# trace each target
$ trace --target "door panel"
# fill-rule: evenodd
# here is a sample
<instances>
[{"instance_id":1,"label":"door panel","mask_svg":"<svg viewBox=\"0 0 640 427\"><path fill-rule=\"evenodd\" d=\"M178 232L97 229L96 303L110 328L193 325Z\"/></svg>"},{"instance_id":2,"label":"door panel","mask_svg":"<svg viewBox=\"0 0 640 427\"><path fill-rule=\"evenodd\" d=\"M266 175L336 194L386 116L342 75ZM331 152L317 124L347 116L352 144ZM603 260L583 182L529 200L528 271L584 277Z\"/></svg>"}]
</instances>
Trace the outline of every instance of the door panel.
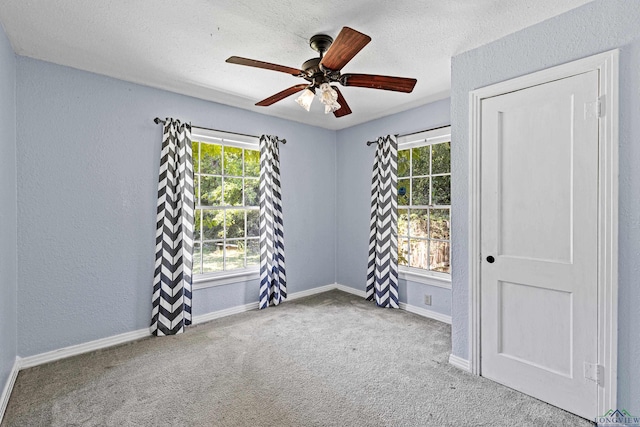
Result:
<instances>
[{"instance_id":1,"label":"door panel","mask_svg":"<svg viewBox=\"0 0 640 427\"><path fill-rule=\"evenodd\" d=\"M571 341L571 293L557 290L501 281L498 284L499 314L499 322L498 326L499 336L498 351L501 355L544 370L570 377L571 371L570 345ZM554 347L558 351L548 351L547 347ZM544 347L538 344L545 342Z\"/></svg>"},{"instance_id":2,"label":"door panel","mask_svg":"<svg viewBox=\"0 0 640 427\"><path fill-rule=\"evenodd\" d=\"M597 383L584 378L584 362L597 363L597 258L598 118L588 110L598 97L598 71L582 74L482 100L481 170L481 248L483 259L481 270L481 371L482 375L587 418L596 417ZM490 254L496 261L491 264L485 260Z\"/></svg>"},{"instance_id":3,"label":"door panel","mask_svg":"<svg viewBox=\"0 0 640 427\"><path fill-rule=\"evenodd\" d=\"M499 237L498 254L524 258L571 262L571 218L572 148L569 143L557 144L558 140L571 141L571 127L566 125L573 101L570 96L560 99L540 99L523 106L514 106L505 111L498 112L498 123L500 135L497 141L499 161L498 176L499 205L498 213ZM529 212L537 212L541 215L554 213L553 221L530 221ZM523 180L537 182L523 191ZM528 137L519 137L520 133L526 133ZM533 240L537 241L536 246L528 243ZM559 113L566 117L553 117Z\"/></svg>"}]
</instances>

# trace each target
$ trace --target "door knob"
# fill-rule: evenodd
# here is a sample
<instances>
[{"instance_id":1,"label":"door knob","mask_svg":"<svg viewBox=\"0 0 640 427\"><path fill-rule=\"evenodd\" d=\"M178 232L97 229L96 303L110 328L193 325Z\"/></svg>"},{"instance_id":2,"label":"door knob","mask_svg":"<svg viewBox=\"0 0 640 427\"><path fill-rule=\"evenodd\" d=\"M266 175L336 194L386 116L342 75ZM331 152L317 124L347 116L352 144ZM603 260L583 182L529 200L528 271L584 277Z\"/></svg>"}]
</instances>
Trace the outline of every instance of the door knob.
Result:
<instances>
[{"instance_id":1,"label":"door knob","mask_svg":"<svg viewBox=\"0 0 640 427\"><path fill-rule=\"evenodd\" d=\"M495 259L493 256L487 256L486 261L489 263L494 263Z\"/></svg>"}]
</instances>

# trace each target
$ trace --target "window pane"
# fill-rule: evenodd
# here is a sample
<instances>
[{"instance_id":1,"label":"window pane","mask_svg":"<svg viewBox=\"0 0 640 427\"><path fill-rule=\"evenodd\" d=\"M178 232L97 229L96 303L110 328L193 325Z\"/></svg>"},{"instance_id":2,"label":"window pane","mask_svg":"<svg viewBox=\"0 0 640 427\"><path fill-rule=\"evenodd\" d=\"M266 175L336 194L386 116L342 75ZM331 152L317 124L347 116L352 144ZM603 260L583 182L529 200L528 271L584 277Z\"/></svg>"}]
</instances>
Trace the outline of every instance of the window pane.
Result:
<instances>
[{"instance_id":1,"label":"window pane","mask_svg":"<svg viewBox=\"0 0 640 427\"><path fill-rule=\"evenodd\" d=\"M247 267L251 266L255 266L259 265L260 255L259 244L259 240L255 239L247 240Z\"/></svg>"},{"instance_id":2,"label":"window pane","mask_svg":"<svg viewBox=\"0 0 640 427\"><path fill-rule=\"evenodd\" d=\"M202 223L201 219L202 215L202 210L198 209L197 208L194 212L194 237L193 235L194 240L201 240L201 231Z\"/></svg>"},{"instance_id":3,"label":"window pane","mask_svg":"<svg viewBox=\"0 0 640 427\"><path fill-rule=\"evenodd\" d=\"M450 142L445 142L447 143L436 144L432 146L432 174L446 173L450 173Z\"/></svg>"},{"instance_id":4,"label":"window pane","mask_svg":"<svg viewBox=\"0 0 640 427\"><path fill-rule=\"evenodd\" d=\"M217 144L200 143L201 147L200 173L216 174L219 175L222 173L221 168L221 156L222 146Z\"/></svg>"},{"instance_id":5,"label":"window pane","mask_svg":"<svg viewBox=\"0 0 640 427\"><path fill-rule=\"evenodd\" d=\"M204 243L202 247L202 252L203 262L202 271L203 273L223 271L223 252L221 243Z\"/></svg>"},{"instance_id":6,"label":"window pane","mask_svg":"<svg viewBox=\"0 0 640 427\"><path fill-rule=\"evenodd\" d=\"M242 153L243 149L239 148L226 146L224 148L224 176L243 176Z\"/></svg>"},{"instance_id":7,"label":"window pane","mask_svg":"<svg viewBox=\"0 0 640 427\"><path fill-rule=\"evenodd\" d=\"M259 265L259 195L260 151L229 146L193 141L192 145L194 166L194 194L197 205L206 207L194 211L194 254L193 275L228 270L245 269L247 265L254 266ZM253 209L245 209L248 205Z\"/></svg>"},{"instance_id":8,"label":"window pane","mask_svg":"<svg viewBox=\"0 0 640 427\"><path fill-rule=\"evenodd\" d=\"M436 271L448 273L450 272L450 254L449 256L450 251L449 242L431 241L430 268L431 270Z\"/></svg>"},{"instance_id":9,"label":"window pane","mask_svg":"<svg viewBox=\"0 0 640 427\"><path fill-rule=\"evenodd\" d=\"M401 236L408 236L409 218L407 209L399 209L398 212L398 235Z\"/></svg>"},{"instance_id":10,"label":"window pane","mask_svg":"<svg viewBox=\"0 0 640 427\"><path fill-rule=\"evenodd\" d=\"M224 238L224 210L203 210L202 227L203 235L203 239L208 240L219 239Z\"/></svg>"},{"instance_id":11,"label":"window pane","mask_svg":"<svg viewBox=\"0 0 640 427\"><path fill-rule=\"evenodd\" d=\"M199 173L199 142L193 140L192 145L192 157L193 167L194 173Z\"/></svg>"},{"instance_id":12,"label":"window pane","mask_svg":"<svg viewBox=\"0 0 640 427\"><path fill-rule=\"evenodd\" d=\"M222 203L221 199L222 187L222 182L220 177L200 176L200 199L199 204L205 206L220 206Z\"/></svg>"},{"instance_id":13,"label":"window pane","mask_svg":"<svg viewBox=\"0 0 640 427\"><path fill-rule=\"evenodd\" d=\"M245 176L258 177L260 168L259 163L259 151L255 150L245 150L244 154L245 158Z\"/></svg>"},{"instance_id":14,"label":"window pane","mask_svg":"<svg viewBox=\"0 0 640 427\"><path fill-rule=\"evenodd\" d=\"M409 266L417 268L428 269L428 241L424 240L410 239L410 255Z\"/></svg>"},{"instance_id":15,"label":"window pane","mask_svg":"<svg viewBox=\"0 0 640 427\"><path fill-rule=\"evenodd\" d=\"M406 177L410 176L410 150L400 150L398 153L398 164L397 177Z\"/></svg>"},{"instance_id":16,"label":"window pane","mask_svg":"<svg viewBox=\"0 0 640 427\"><path fill-rule=\"evenodd\" d=\"M224 205L237 206L243 206L243 187L242 178L224 178Z\"/></svg>"},{"instance_id":17,"label":"window pane","mask_svg":"<svg viewBox=\"0 0 640 427\"><path fill-rule=\"evenodd\" d=\"M193 264L192 275L201 274L201 264L202 262L201 257L202 253L202 249L200 244L196 243L195 245L194 243L193 256Z\"/></svg>"},{"instance_id":18,"label":"window pane","mask_svg":"<svg viewBox=\"0 0 640 427\"><path fill-rule=\"evenodd\" d=\"M405 266L409 265L409 244L408 239L404 238L398 238L398 265L405 265Z\"/></svg>"},{"instance_id":19,"label":"window pane","mask_svg":"<svg viewBox=\"0 0 640 427\"><path fill-rule=\"evenodd\" d=\"M413 190L412 195L412 205L429 205L429 178L428 177L424 178L413 178L412 181L413 186L412 189Z\"/></svg>"},{"instance_id":20,"label":"window pane","mask_svg":"<svg viewBox=\"0 0 640 427\"><path fill-rule=\"evenodd\" d=\"M259 210L247 210L247 237L259 237Z\"/></svg>"},{"instance_id":21,"label":"window pane","mask_svg":"<svg viewBox=\"0 0 640 427\"><path fill-rule=\"evenodd\" d=\"M446 175L444 176L440 176L432 177L433 181L432 205L451 205L450 188L450 175Z\"/></svg>"},{"instance_id":22,"label":"window pane","mask_svg":"<svg viewBox=\"0 0 640 427\"><path fill-rule=\"evenodd\" d=\"M245 210L226 210L226 238L245 238Z\"/></svg>"},{"instance_id":23,"label":"window pane","mask_svg":"<svg viewBox=\"0 0 640 427\"><path fill-rule=\"evenodd\" d=\"M430 222L430 237L436 239L450 240L450 230L449 209L431 209Z\"/></svg>"},{"instance_id":24,"label":"window pane","mask_svg":"<svg viewBox=\"0 0 640 427\"><path fill-rule=\"evenodd\" d=\"M245 178L245 206L259 206L259 179Z\"/></svg>"},{"instance_id":25,"label":"window pane","mask_svg":"<svg viewBox=\"0 0 640 427\"><path fill-rule=\"evenodd\" d=\"M429 175L430 151L430 146L428 145L426 146L413 148L412 151L412 176Z\"/></svg>"},{"instance_id":26,"label":"window pane","mask_svg":"<svg viewBox=\"0 0 640 427\"><path fill-rule=\"evenodd\" d=\"M410 217L410 237L428 237L428 209L412 209Z\"/></svg>"},{"instance_id":27,"label":"window pane","mask_svg":"<svg viewBox=\"0 0 640 427\"><path fill-rule=\"evenodd\" d=\"M228 242L225 246L225 270L231 270L244 268L245 247L244 240L240 240L238 241L234 241Z\"/></svg>"},{"instance_id":28,"label":"window pane","mask_svg":"<svg viewBox=\"0 0 640 427\"><path fill-rule=\"evenodd\" d=\"M410 182L408 179L398 180L398 200L397 202L399 206L408 206L410 198Z\"/></svg>"}]
</instances>

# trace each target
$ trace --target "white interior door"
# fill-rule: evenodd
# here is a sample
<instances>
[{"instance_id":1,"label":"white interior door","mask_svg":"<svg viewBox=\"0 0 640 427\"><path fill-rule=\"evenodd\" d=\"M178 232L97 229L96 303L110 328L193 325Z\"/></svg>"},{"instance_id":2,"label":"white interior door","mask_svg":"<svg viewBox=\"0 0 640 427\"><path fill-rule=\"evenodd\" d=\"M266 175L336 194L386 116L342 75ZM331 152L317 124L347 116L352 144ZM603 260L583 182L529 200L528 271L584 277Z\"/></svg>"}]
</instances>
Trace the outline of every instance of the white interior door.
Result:
<instances>
[{"instance_id":1,"label":"white interior door","mask_svg":"<svg viewBox=\"0 0 640 427\"><path fill-rule=\"evenodd\" d=\"M596 377L590 370L597 362L598 115L595 108L598 95L598 70L482 100L481 109L481 312L481 375L589 419L597 415L597 382L586 377Z\"/></svg>"}]
</instances>

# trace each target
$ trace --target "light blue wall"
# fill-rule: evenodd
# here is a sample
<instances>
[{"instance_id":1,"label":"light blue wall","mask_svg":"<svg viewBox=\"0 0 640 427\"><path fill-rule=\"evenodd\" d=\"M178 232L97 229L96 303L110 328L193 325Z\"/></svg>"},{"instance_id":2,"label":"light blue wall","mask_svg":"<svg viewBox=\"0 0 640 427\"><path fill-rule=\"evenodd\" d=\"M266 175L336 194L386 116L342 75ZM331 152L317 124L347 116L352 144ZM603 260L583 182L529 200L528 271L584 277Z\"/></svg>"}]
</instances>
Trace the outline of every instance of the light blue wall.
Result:
<instances>
[{"instance_id":1,"label":"light blue wall","mask_svg":"<svg viewBox=\"0 0 640 427\"><path fill-rule=\"evenodd\" d=\"M0 394L4 388L15 361L16 351L17 316L16 312L17 284L16 237L17 212L16 175L16 65L15 56L2 27L0 25Z\"/></svg>"},{"instance_id":2,"label":"light blue wall","mask_svg":"<svg viewBox=\"0 0 640 427\"><path fill-rule=\"evenodd\" d=\"M371 177L375 149L374 145L367 146L366 142L388 134L407 134L450 124L450 101L446 99L349 128L337 131L337 242L336 279L337 283L364 291L366 286L366 277L369 235ZM416 306L449 315L451 304L451 290L400 280L400 301ZM432 294L432 306L424 306L424 293Z\"/></svg>"},{"instance_id":3,"label":"light blue wall","mask_svg":"<svg viewBox=\"0 0 640 427\"><path fill-rule=\"evenodd\" d=\"M469 152L468 147L468 94L471 90L615 48L620 48L620 136L619 147L620 169L619 192L619 311L618 406L640 415L640 287L637 282L640 275L640 224L638 220L640 209L640 71L640 0L599 0L476 49L452 58L452 95L451 99L453 190L452 234L453 238L453 318L452 337L453 353L463 358L468 358L468 209L467 197L469 184L468 171Z\"/></svg>"},{"instance_id":4,"label":"light blue wall","mask_svg":"<svg viewBox=\"0 0 640 427\"><path fill-rule=\"evenodd\" d=\"M151 122L155 116L189 119L194 125L256 135L277 134L289 142L281 148L282 182L289 293L335 283L335 132L275 118L113 79L20 56L17 61L18 269L20 280L18 300L18 355L23 357L148 327L150 318L155 239L155 220L161 127ZM194 292L194 316L257 300L257 281L210 288Z\"/></svg>"}]
</instances>

